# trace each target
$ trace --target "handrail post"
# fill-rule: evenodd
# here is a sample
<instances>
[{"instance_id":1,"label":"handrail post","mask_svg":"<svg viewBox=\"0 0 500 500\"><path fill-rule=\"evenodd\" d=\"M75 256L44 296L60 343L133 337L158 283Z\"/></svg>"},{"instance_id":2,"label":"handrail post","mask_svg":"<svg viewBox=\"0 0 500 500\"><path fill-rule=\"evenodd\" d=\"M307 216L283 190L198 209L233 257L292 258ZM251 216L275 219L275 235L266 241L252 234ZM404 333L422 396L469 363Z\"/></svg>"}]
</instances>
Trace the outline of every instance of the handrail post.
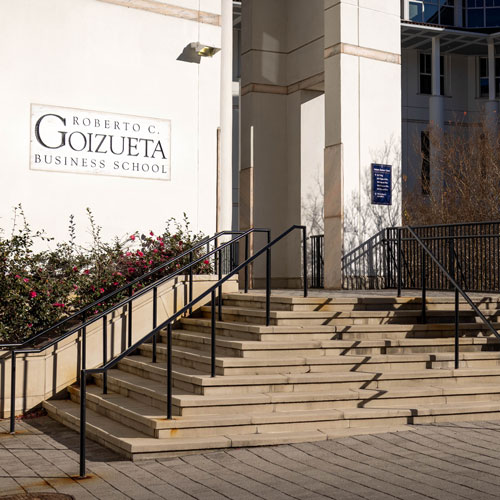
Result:
<instances>
[{"instance_id":1,"label":"handrail post","mask_svg":"<svg viewBox=\"0 0 500 500\"><path fill-rule=\"evenodd\" d=\"M218 290L218 320L222 322L222 285ZM218 253L219 255L218 277L219 282L222 278L222 256L221 251L220 249Z\"/></svg>"},{"instance_id":2,"label":"handrail post","mask_svg":"<svg viewBox=\"0 0 500 500\"><path fill-rule=\"evenodd\" d=\"M168 322L167 329L167 419L172 419L172 324Z\"/></svg>"},{"instance_id":3,"label":"handrail post","mask_svg":"<svg viewBox=\"0 0 500 500\"><path fill-rule=\"evenodd\" d=\"M129 348L132 344L132 300L130 300L128 304L128 346ZM133 289L132 284L129 288L129 297L131 298L133 295Z\"/></svg>"},{"instance_id":4,"label":"handrail post","mask_svg":"<svg viewBox=\"0 0 500 500\"><path fill-rule=\"evenodd\" d=\"M401 233L402 229L398 227L397 242L397 252L398 256L397 261L397 296L401 298L402 281L401 270L402 258L401 237Z\"/></svg>"},{"instance_id":5,"label":"handrail post","mask_svg":"<svg viewBox=\"0 0 500 500\"><path fill-rule=\"evenodd\" d=\"M106 314L103 318L103 365L105 365L107 361L107 318ZM103 373L103 394L107 394L107 371L106 369Z\"/></svg>"},{"instance_id":6,"label":"handrail post","mask_svg":"<svg viewBox=\"0 0 500 500\"><path fill-rule=\"evenodd\" d=\"M190 265L189 270L189 301L190 303L193 299L193 271L192 267L193 257L193 252L190 252L189 257L189 261Z\"/></svg>"},{"instance_id":7,"label":"handrail post","mask_svg":"<svg viewBox=\"0 0 500 500\"><path fill-rule=\"evenodd\" d=\"M424 249L422 248L421 268L422 294L422 299L421 297L422 305L422 311L421 318L422 324L427 324L426 311L426 255Z\"/></svg>"},{"instance_id":8,"label":"handrail post","mask_svg":"<svg viewBox=\"0 0 500 500\"><path fill-rule=\"evenodd\" d=\"M215 304L215 289L211 293L211 378L216 376L216 327Z\"/></svg>"},{"instance_id":9,"label":"handrail post","mask_svg":"<svg viewBox=\"0 0 500 500\"><path fill-rule=\"evenodd\" d=\"M270 326L270 306L271 284L271 251L269 246L266 251L266 326Z\"/></svg>"},{"instance_id":10,"label":"handrail post","mask_svg":"<svg viewBox=\"0 0 500 500\"><path fill-rule=\"evenodd\" d=\"M308 297L308 276L307 253L307 231L305 225L302 229L303 247L303 263L304 285L304 297Z\"/></svg>"},{"instance_id":11,"label":"handrail post","mask_svg":"<svg viewBox=\"0 0 500 500\"><path fill-rule=\"evenodd\" d=\"M248 293L249 270L249 269L248 270L248 264L246 267L245 265L244 276L244 293ZM245 261L247 261L249 257L249 236L250 235L246 234L245 239Z\"/></svg>"},{"instance_id":12,"label":"handrail post","mask_svg":"<svg viewBox=\"0 0 500 500\"><path fill-rule=\"evenodd\" d=\"M80 469L79 474L80 478L84 478L86 474L86 448L85 444L86 438L86 370L82 369L80 372Z\"/></svg>"},{"instance_id":13,"label":"handrail post","mask_svg":"<svg viewBox=\"0 0 500 500\"><path fill-rule=\"evenodd\" d=\"M153 289L153 318L152 322L153 330L157 327L157 297L158 293L156 285ZM156 333L153 337L152 342L152 362L155 363L157 362L157 336Z\"/></svg>"},{"instance_id":14,"label":"handrail post","mask_svg":"<svg viewBox=\"0 0 500 500\"><path fill-rule=\"evenodd\" d=\"M455 288L455 369L459 369L459 295L458 288Z\"/></svg>"},{"instance_id":15,"label":"handrail post","mask_svg":"<svg viewBox=\"0 0 500 500\"><path fill-rule=\"evenodd\" d=\"M82 358L81 363L81 369L85 370L86 368L86 360L87 362L86 349L87 342L86 335L86 326L82 326L82 350L81 354ZM86 318L86 314L84 314L83 317L83 324L85 324Z\"/></svg>"},{"instance_id":16,"label":"handrail post","mask_svg":"<svg viewBox=\"0 0 500 500\"><path fill-rule=\"evenodd\" d=\"M15 404L16 382L16 352L14 349L11 354L11 403L10 426L10 433L13 434L15 433Z\"/></svg>"}]
</instances>

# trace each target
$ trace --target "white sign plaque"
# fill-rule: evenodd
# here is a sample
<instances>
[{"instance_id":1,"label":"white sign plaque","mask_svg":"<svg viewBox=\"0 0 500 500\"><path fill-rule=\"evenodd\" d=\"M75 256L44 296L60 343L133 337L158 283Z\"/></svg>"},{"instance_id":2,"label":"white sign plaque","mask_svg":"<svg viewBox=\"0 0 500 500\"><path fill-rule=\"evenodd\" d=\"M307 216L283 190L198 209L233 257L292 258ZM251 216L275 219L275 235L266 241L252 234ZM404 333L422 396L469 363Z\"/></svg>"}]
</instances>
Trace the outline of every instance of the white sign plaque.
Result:
<instances>
[{"instance_id":1,"label":"white sign plaque","mask_svg":"<svg viewBox=\"0 0 500 500\"><path fill-rule=\"evenodd\" d=\"M32 104L30 169L34 170L79 173L163 180L170 180L171 176L170 150L171 146L171 120L164 120L61 107Z\"/></svg>"}]
</instances>

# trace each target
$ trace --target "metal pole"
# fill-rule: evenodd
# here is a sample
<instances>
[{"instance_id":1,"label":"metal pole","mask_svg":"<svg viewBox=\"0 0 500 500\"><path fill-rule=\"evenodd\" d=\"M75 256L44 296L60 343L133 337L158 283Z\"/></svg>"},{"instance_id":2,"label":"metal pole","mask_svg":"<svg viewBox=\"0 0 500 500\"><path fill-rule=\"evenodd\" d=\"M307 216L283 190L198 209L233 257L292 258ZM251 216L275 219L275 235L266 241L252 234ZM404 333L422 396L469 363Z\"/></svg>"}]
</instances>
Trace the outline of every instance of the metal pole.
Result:
<instances>
[{"instance_id":1,"label":"metal pole","mask_svg":"<svg viewBox=\"0 0 500 500\"><path fill-rule=\"evenodd\" d=\"M86 438L86 372L84 369L80 371L80 472L79 474L81 478L85 477L86 467L86 448L85 444Z\"/></svg>"},{"instance_id":2,"label":"metal pole","mask_svg":"<svg viewBox=\"0 0 500 500\"><path fill-rule=\"evenodd\" d=\"M248 293L249 270L247 264L245 268L244 273L244 293ZM247 261L249 257L249 237L248 233L245 237L245 261Z\"/></svg>"},{"instance_id":3,"label":"metal pole","mask_svg":"<svg viewBox=\"0 0 500 500\"><path fill-rule=\"evenodd\" d=\"M157 287L153 287L153 331L157 326ZM156 333L153 337L152 342L152 362L155 363L157 362L157 336Z\"/></svg>"},{"instance_id":4,"label":"metal pole","mask_svg":"<svg viewBox=\"0 0 500 500\"><path fill-rule=\"evenodd\" d=\"M10 426L10 433L13 434L15 433L15 406L16 384L16 351L12 351L11 356L11 403Z\"/></svg>"},{"instance_id":5,"label":"metal pole","mask_svg":"<svg viewBox=\"0 0 500 500\"><path fill-rule=\"evenodd\" d=\"M459 293L457 287L455 290L455 369L459 369Z\"/></svg>"},{"instance_id":6,"label":"metal pole","mask_svg":"<svg viewBox=\"0 0 500 500\"><path fill-rule=\"evenodd\" d=\"M107 318L106 314L103 318L103 365L105 365L107 361ZM103 394L107 394L107 372L106 369L103 373Z\"/></svg>"},{"instance_id":7,"label":"metal pole","mask_svg":"<svg viewBox=\"0 0 500 500\"><path fill-rule=\"evenodd\" d=\"M422 320L422 324L427 324L426 311L426 259L426 255L423 248L421 249L422 253L421 264L422 270L421 268L422 291L422 313L421 318Z\"/></svg>"},{"instance_id":8,"label":"metal pole","mask_svg":"<svg viewBox=\"0 0 500 500\"><path fill-rule=\"evenodd\" d=\"M132 344L132 299L128 304L128 346L129 348ZM129 297L133 297L133 289L131 285L129 288Z\"/></svg>"},{"instance_id":9,"label":"metal pole","mask_svg":"<svg viewBox=\"0 0 500 500\"><path fill-rule=\"evenodd\" d=\"M401 237L401 228L398 228L397 243L397 250L398 254L397 263L397 297L401 297L402 280L401 271L402 258Z\"/></svg>"},{"instance_id":10,"label":"metal pole","mask_svg":"<svg viewBox=\"0 0 500 500\"><path fill-rule=\"evenodd\" d=\"M270 305L271 285L270 280L271 282L271 252L270 248L267 248L266 253L266 326L270 326Z\"/></svg>"},{"instance_id":11,"label":"metal pole","mask_svg":"<svg viewBox=\"0 0 500 500\"><path fill-rule=\"evenodd\" d=\"M211 293L211 301L212 305L211 310L211 377L216 377L216 365L215 367L216 361L216 328L215 305L215 289Z\"/></svg>"},{"instance_id":12,"label":"metal pole","mask_svg":"<svg viewBox=\"0 0 500 500\"><path fill-rule=\"evenodd\" d=\"M189 301L190 303L193 299L193 271L192 267L193 257L193 252L190 252L189 257L189 262L191 265L189 268ZM190 312L191 314L191 309Z\"/></svg>"},{"instance_id":13,"label":"metal pole","mask_svg":"<svg viewBox=\"0 0 500 500\"><path fill-rule=\"evenodd\" d=\"M167 326L167 419L172 419L172 326L170 322Z\"/></svg>"},{"instance_id":14,"label":"metal pole","mask_svg":"<svg viewBox=\"0 0 500 500\"><path fill-rule=\"evenodd\" d=\"M222 322L222 286L218 288L218 320ZM220 249L218 253L219 255L218 280L222 280L222 255Z\"/></svg>"},{"instance_id":15,"label":"metal pole","mask_svg":"<svg viewBox=\"0 0 500 500\"><path fill-rule=\"evenodd\" d=\"M302 228L303 238L303 263L304 285L304 297L308 297L308 276L307 255L307 237L306 228L304 227Z\"/></svg>"}]
</instances>

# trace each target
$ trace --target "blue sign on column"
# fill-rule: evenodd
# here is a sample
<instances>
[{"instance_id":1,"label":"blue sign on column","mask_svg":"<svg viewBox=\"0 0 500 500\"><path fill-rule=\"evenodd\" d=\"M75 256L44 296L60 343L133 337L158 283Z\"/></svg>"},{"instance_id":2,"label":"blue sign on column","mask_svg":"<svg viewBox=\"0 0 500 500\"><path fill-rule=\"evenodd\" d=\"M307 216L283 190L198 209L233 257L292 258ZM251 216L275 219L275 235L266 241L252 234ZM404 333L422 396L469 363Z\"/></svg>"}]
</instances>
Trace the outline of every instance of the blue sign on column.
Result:
<instances>
[{"instance_id":1,"label":"blue sign on column","mask_svg":"<svg viewBox=\"0 0 500 500\"><path fill-rule=\"evenodd\" d=\"M392 165L375 164L371 164L372 172L372 204L383 205L392 205Z\"/></svg>"}]
</instances>

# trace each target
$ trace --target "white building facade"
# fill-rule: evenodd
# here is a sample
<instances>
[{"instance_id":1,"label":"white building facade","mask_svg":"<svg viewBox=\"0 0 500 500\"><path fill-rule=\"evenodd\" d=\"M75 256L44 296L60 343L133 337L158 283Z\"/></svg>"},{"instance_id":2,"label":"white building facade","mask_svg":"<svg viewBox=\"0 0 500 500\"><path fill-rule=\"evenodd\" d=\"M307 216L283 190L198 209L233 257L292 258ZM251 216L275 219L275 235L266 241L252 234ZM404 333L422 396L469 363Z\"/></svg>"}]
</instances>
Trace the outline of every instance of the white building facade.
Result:
<instances>
[{"instance_id":1,"label":"white building facade","mask_svg":"<svg viewBox=\"0 0 500 500\"><path fill-rule=\"evenodd\" d=\"M500 28L500 3L480 0L175 0L18 0L0 3L0 65L4 77L0 82L0 144L2 151L1 181L4 188L0 205L1 225L7 228L12 207L21 202L31 223L59 239L66 238L65 218L72 213L81 218L90 206L107 235L159 228L170 216L180 219L185 211L195 229L211 234L217 229L270 227L275 235L293 224L306 224L312 232L325 233L325 286L333 289L341 286L341 256L384 226L400 224L403 193L401 179L406 176L408 189L419 189L423 174L432 178L432 165L421 165L420 148L425 147L425 133L431 122L445 131L456 123L457 113L473 124L485 111L496 117L500 75L496 54ZM296 287L302 283L298 238L273 253L273 286ZM256 266L254 277L258 287L263 272ZM233 60L232 75L226 61Z\"/></svg>"}]
</instances>

